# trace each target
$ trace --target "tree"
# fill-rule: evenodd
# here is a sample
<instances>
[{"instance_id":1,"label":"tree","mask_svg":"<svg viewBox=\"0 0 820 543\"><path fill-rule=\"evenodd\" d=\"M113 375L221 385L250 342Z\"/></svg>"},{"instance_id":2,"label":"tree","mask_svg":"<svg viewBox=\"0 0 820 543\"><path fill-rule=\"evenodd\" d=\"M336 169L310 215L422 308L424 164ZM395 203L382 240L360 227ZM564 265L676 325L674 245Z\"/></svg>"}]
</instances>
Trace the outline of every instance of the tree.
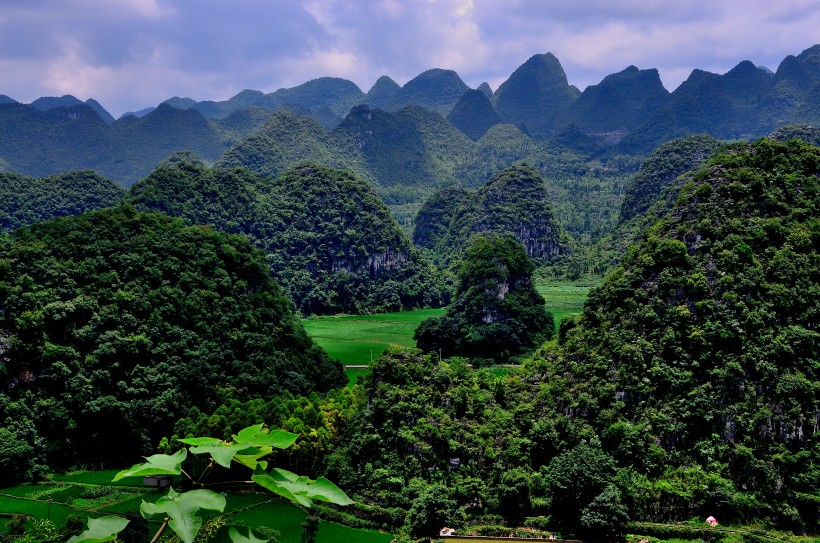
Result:
<instances>
[{"instance_id":1,"label":"tree","mask_svg":"<svg viewBox=\"0 0 820 543\"><path fill-rule=\"evenodd\" d=\"M554 325L553 316L544 309L544 300L532 286L533 265L521 244L512 237L486 233L473 237L457 277L457 287L454 300L447 308L445 316L424 320L414 334L419 348L428 352L442 352L442 354L491 359L499 363L526 352L552 336Z\"/></svg>"},{"instance_id":2,"label":"tree","mask_svg":"<svg viewBox=\"0 0 820 543\"><path fill-rule=\"evenodd\" d=\"M438 535L442 527L460 525L464 516L463 510L459 509L457 503L451 496L448 488L438 483L424 488L413 502L407 514L405 522L411 536L429 539Z\"/></svg>"},{"instance_id":3,"label":"tree","mask_svg":"<svg viewBox=\"0 0 820 543\"><path fill-rule=\"evenodd\" d=\"M598 443L590 444L583 443L555 457L549 464L547 483L547 493L551 497L548 510L551 518L559 530L575 535L608 527L623 518L619 513L626 513L615 490L610 490L611 483L615 476L615 464L613 459L603 451Z\"/></svg>"}]
</instances>

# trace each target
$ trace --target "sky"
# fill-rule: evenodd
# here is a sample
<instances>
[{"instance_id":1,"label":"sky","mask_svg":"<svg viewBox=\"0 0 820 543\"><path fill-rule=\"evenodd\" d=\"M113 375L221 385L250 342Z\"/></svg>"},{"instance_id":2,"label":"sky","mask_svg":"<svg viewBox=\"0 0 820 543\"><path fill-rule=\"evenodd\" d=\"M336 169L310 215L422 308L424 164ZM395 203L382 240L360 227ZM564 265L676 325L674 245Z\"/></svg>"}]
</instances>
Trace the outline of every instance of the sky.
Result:
<instances>
[{"instance_id":1,"label":"sky","mask_svg":"<svg viewBox=\"0 0 820 543\"><path fill-rule=\"evenodd\" d=\"M226 100L245 88L270 92L324 76L343 77L356 83L365 93L381 75L388 75L401 85L429 68L453 69L473 88L486 81L494 90L532 55L551 52L560 60L570 83L581 89L627 67L658 68L664 86L671 92L696 68L722 74L745 59L774 70L787 55L796 55L820 41L820 0L215 0L3 0L0 9L0 92L26 104L41 96L71 94L82 100L95 98L116 117L125 112L153 106L174 95L199 100Z\"/></svg>"}]
</instances>

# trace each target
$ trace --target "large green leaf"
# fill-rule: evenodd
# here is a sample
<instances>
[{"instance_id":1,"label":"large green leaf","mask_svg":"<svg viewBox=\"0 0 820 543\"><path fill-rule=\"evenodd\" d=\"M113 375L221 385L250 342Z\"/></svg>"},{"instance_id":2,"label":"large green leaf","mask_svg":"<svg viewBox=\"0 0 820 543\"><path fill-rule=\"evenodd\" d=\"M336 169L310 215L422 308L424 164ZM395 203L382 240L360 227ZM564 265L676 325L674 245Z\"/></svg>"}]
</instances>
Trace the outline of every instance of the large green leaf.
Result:
<instances>
[{"instance_id":1,"label":"large green leaf","mask_svg":"<svg viewBox=\"0 0 820 543\"><path fill-rule=\"evenodd\" d=\"M233 435L233 442L228 442L211 437L191 438L180 439L180 441L191 446L190 450L191 454L209 454L216 463L224 467L230 467L231 462L235 460L253 470L260 464L263 469L267 468L267 462L259 460L271 453L273 448L283 449L292 445L299 435L280 430L269 431L260 424L248 427Z\"/></svg>"},{"instance_id":2,"label":"large green leaf","mask_svg":"<svg viewBox=\"0 0 820 543\"><path fill-rule=\"evenodd\" d=\"M266 543L271 540L261 538L258 534L251 529L246 527L232 526L222 526L211 543Z\"/></svg>"},{"instance_id":3,"label":"large green leaf","mask_svg":"<svg viewBox=\"0 0 820 543\"><path fill-rule=\"evenodd\" d=\"M248 427L233 435L234 442L238 444L244 443L249 446L260 447L269 447L283 449L290 447L297 439L299 435L282 430L272 430L264 429L262 424Z\"/></svg>"},{"instance_id":4,"label":"large green leaf","mask_svg":"<svg viewBox=\"0 0 820 543\"><path fill-rule=\"evenodd\" d=\"M258 467L251 479L265 488L288 499L306 507L312 507L312 500L324 501L340 505L348 505L354 502L343 491L330 481L321 477L316 480L312 480L304 476L300 476L286 470L275 468L269 473Z\"/></svg>"},{"instance_id":5,"label":"large green leaf","mask_svg":"<svg viewBox=\"0 0 820 543\"><path fill-rule=\"evenodd\" d=\"M116 516L107 516L95 519L89 518L87 521L87 529L79 534L68 539L67 543L101 543L116 540L118 533L124 529L129 522L129 520Z\"/></svg>"},{"instance_id":6,"label":"large green leaf","mask_svg":"<svg viewBox=\"0 0 820 543\"><path fill-rule=\"evenodd\" d=\"M187 457L187 450L183 449L172 455L157 454L145 458L147 462L141 464L137 464L126 470L121 471L114 477L113 481L117 481L123 478L131 476L173 475L179 475L181 472L181 464Z\"/></svg>"},{"instance_id":7,"label":"large green leaf","mask_svg":"<svg viewBox=\"0 0 820 543\"><path fill-rule=\"evenodd\" d=\"M218 464L224 467L229 468L232 460L236 454L247 446L227 444L221 441L211 444L206 444L189 448L192 454L210 454L214 461Z\"/></svg>"},{"instance_id":8,"label":"large green leaf","mask_svg":"<svg viewBox=\"0 0 820 543\"><path fill-rule=\"evenodd\" d=\"M226 502L225 497L215 492L204 489L199 489L183 493L178 493L171 488L167 496L160 498L156 503L142 502L140 509L142 516L149 519L158 514L170 517L169 527L186 543L191 543L202 525L202 519L195 514L201 509L206 509L221 512L225 509Z\"/></svg>"}]
</instances>

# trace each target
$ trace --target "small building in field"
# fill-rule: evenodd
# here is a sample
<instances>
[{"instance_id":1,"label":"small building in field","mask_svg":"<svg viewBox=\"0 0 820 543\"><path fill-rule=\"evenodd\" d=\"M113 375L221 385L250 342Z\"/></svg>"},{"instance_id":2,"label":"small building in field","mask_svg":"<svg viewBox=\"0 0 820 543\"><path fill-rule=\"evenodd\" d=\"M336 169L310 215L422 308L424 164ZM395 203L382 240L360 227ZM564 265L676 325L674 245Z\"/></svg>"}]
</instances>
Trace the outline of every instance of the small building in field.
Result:
<instances>
[{"instance_id":1,"label":"small building in field","mask_svg":"<svg viewBox=\"0 0 820 543\"><path fill-rule=\"evenodd\" d=\"M143 486L148 487L159 488L163 488L168 487L171 483L171 476L144 476L143 479Z\"/></svg>"}]
</instances>

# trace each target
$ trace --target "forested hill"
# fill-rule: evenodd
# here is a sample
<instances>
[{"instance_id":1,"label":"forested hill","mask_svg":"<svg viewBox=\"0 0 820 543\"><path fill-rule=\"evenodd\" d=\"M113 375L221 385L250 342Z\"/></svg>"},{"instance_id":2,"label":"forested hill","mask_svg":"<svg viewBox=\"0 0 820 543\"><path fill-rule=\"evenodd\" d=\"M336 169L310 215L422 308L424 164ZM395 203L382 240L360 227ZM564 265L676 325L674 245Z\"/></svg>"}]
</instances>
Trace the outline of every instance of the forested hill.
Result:
<instances>
[{"instance_id":1,"label":"forested hill","mask_svg":"<svg viewBox=\"0 0 820 543\"><path fill-rule=\"evenodd\" d=\"M222 167L243 166L265 176L275 176L305 160L349 170L369 182L388 204L419 202L437 190L452 186L479 187L498 171L521 162L533 165L547 181L547 187L555 207L555 215L573 236L597 238L615 224L627 177L640 161L629 157L621 157L604 166L592 156L597 146L588 147L585 140L563 133L554 141L533 139L513 126L504 124L492 126L478 141L472 141L439 115L418 107L406 107L397 112L387 112L362 106L353 109L342 124L328 132L309 117L298 117L285 112L276 112L257 133L247 137L229 149L216 165Z\"/></svg>"},{"instance_id":2,"label":"forested hill","mask_svg":"<svg viewBox=\"0 0 820 543\"><path fill-rule=\"evenodd\" d=\"M262 177L242 168L210 168L184 160L167 163L132 188L126 200L141 209L160 211L183 218L190 224L207 224L224 231L245 235L265 251L274 277L282 285L303 313L370 312L437 305L446 302L446 289L430 264L423 260L370 186L350 173L308 163L292 168L275 179Z\"/></svg>"},{"instance_id":3,"label":"forested hill","mask_svg":"<svg viewBox=\"0 0 820 543\"><path fill-rule=\"evenodd\" d=\"M817 445L820 334L817 330L820 286L820 148L793 141L782 143L766 139L728 148L684 185L675 207L656 222L616 272L594 291L575 328L562 326L562 354L535 361L530 370L555 383L557 410L580 418L609 442L613 452L627 453L640 479L657 477L665 463L675 466L680 478L684 469L696 469L726 488L727 508L736 516L774 515L782 525L817 528L816 481L820 466ZM743 503L731 496L736 489L744 489ZM643 499L646 482L635 488L639 499Z\"/></svg>"},{"instance_id":4,"label":"forested hill","mask_svg":"<svg viewBox=\"0 0 820 543\"><path fill-rule=\"evenodd\" d=\"M159 439L192 405L207 410L226 397L259 397L286 391L305 394L327 390L346 382L340 364L330 359L306 334L289 301L271 278L265 256L242 237L223 234L206 227L185 227L181 221L161 214L141 214L131 207L121 207L42 222L0 239L0 381L5 392L0 397L1 436L9 454L3 466L15 466L15 473L3 473L4 478L20 476L38 465L66 466L78 463L119 465L137 454L150 454Z\"/></svg>"},{"instance_id":5,"label":"forested hill","mask_svg":"<svg viewBox=\"0 0 820 543\"><path fill-rule=\"evenodd\" d=\"M474 234L488 232L503 235L513 235L523 246L528 256L539 263L547 262L571 251L572 241L557 221L551 200L544 180L535 168L525 165L517 165L505 169L490 178L484 186L474 192L450 190L435 194L422 206L417 217L413 241L420 246L431 249L444 261L457 260L465 252L468 239Z\"/></svg>"},{"instance_id":6,"label":"forested hill","mask_svg":"<svg viewBox=\"0 0 820 543\"><path fill-rule=\"evenodd\" d=\"M91 210L112 206L119 202L125 192L121 186L90 171L76 171L41 179L36 179L16 174L0 173L0 232L10 232L20 227L60 216L77 215Z\"/></svg>"},{"instance_id":7,"label":"forested hill","mask_svg":"<svg viewBox=\"0 0 820 543\"><path fill-rule=\"evenodd\" d=\"M334 477L346 488L381 506L404 508L412 514L433 509L447 522L464 522L463 514L550 515L549 527L567 535L593 538L622 533L627 520L678 521L715 515L722 524L752 523L765 518L775 528L816 533L820 527L817 499L820 458L818 427L820 333L817 328L820 301L820 148L793 141L783 143L766 139L725 149L684 185L676 203L651 226L623 263L591 296L578 321L563 320L557 343L546 343L520 370L503 376L468 369L461 360L444 361L407 352L389 353L377 361L361 392L359 412L352 418L329 462Z\"/></svg>"}]
</instances>

